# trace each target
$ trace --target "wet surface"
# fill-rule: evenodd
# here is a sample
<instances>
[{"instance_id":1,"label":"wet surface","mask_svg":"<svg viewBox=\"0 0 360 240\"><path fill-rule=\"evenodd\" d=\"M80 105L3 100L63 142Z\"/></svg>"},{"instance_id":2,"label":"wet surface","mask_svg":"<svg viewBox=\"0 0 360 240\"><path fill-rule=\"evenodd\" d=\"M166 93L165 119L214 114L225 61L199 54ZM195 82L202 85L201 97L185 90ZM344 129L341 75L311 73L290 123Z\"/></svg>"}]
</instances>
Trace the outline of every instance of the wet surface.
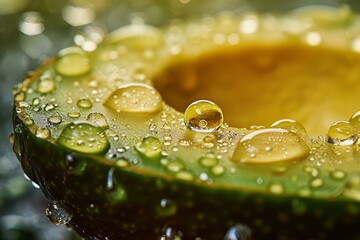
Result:
<instances>
[{"instance_id":1,"label":"wet surface","mask_svg":"<svg viewBox=\"0 0 360 240\"><path fill-rule=\"evenodd\" d=\"M213 12L223 8L234 9L230 6L238 5L238 1L213 1L214 4L208 4L205 9L194 4L189 8L184 6L191 3L185 0L162 1L164 5L160 7L153 4L160 1L112 1L108 0L94 1L72 1L66 6L63 1L55 1L5 0L0 2L0 106L1 110L0 121L0 239L13 240L27 239L56 240L78 239L73 232L64 227L58 227L50 223L46 217L45 212L48 202L35 184L25 178L10 144L10 136L12 132L12 87L21 81L28 71L32 70L45 59L56 54L61 49L74 43L87 51L91 51L104 34L118 27L139 19L143 19L151 24L160 25L169 18L183 15L185 11L189 14L196 14L200 12ZM324 1L319 2L336 6L344 2ZM277 10L285 10L285 5L278 5ZM242 9L250 7L246 4L236 8ZM257 6L263 2L258 0L252 3ZM279 3L286 2L278 0Z\"/></svg>"}]
</instances>

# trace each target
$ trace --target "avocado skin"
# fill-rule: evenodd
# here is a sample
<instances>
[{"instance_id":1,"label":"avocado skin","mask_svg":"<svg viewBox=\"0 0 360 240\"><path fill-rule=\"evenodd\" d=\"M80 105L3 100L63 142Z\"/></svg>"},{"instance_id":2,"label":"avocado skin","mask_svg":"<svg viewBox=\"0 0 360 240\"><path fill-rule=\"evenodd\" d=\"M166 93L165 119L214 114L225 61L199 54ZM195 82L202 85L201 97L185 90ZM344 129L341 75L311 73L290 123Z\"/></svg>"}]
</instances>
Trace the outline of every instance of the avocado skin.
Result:
<instances>
[{"instance_id":1,"label":"avocado skin","mask_svg":"<svg viewBox=\"0 0 360 240\"><path fill-rule=\"evenodd\" d=\"M337 201L281 195L273 195L262 193L241 192L236 190L211 188L205 184L201 185L176 180L154 177L150 175L134 173L125 168L116 168L113 173L113 188L123 187L126 193L125 199L115 199L110 197L113 190L107 190L108 173L112 167L110 162L100 161L98 156L75 153L34 135L15 113L14 115L14 126L22 131L15 131L14 149L26 174L39 185L47 198L61 203L67 211L73 215L72 220L67 224L86 239L155 239L160 239L164 234L164 228L170 227L183 233L183 239L219 240L224 238L228 229L239 223L245 224L251 228L253 239L289 239L293 240L316 239L342 239L355 240L360 239L360 232L357 227L360 223L359 211L360 204L349 201ZM167 215L159 215L157 210L162 199L168 199L176 203L176 213ZM305 211L294 211L293 203L301 203ZM82 166L82 171L75 173L76 166ZM349 212L349 208L356 209Z\"/></svg>"}]
</instances>

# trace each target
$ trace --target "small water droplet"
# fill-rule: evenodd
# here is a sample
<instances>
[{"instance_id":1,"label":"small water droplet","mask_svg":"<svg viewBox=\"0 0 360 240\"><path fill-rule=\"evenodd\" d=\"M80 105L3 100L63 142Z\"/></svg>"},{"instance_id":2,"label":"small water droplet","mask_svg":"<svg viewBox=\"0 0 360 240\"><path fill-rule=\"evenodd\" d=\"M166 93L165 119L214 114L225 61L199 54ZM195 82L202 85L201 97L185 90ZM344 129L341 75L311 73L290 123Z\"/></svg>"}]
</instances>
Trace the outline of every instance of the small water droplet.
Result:
<instances>
[{"instance_id":1,"label":"small water droplet","mask_svg":"<svg viewBox=\"0 0 360 240\"><path fill-rule=\"evenodd\" d=\"M88 123L84 123L80 122L81 123L72 123L67 126L61 133L57 141L57 143L67 148L71 149L75 151L86 153L93 153L95 154L104 152L108 150L110 146L109 142L103 129L97 126Z\"/></svg>"},{"instance_id":2,"label":"small water droplet","mask_svg":"<svg viewBox=\"0 0 360 240\"><path fill-rule=\"evenodd\" d=\"M319 188L323 186L324 184L324 180L322 178L318 177L311 179L309 185L310 183L310 187L313 188Z\"/></svg>"},{"instance_id":3,"label":"small water droplet","mask_svg":"<svg viewBox=\"0 0 360 240\"><path fill-rule=\"evenodd\" d=\"M177 206L176 202L173 201L169 199L165 198L162 198L159 205L156 209L157 214L161 217L167 217L175 215L177 211Z\"/></svg>"},{"instance_id":4,"label":"small water droplet","mask_svg":"<svg viewBox=\"0 0 360 240\"><path fill-rule=\"evenodd\" d=\"M216 140L215 136L211 135L208 135L206 136L202 139L203 144L202 142L202 144L204 147L209 148L213 148L215 145L216 144Z\"/></svg>"},{"instance_id":5,"label":"small water droplet","mask_svg":"<svg viewBox=\"0 0 360 240\"><path fill-rule=\"evenodd\" d=\"M56 86L56 84L54 80L50 74L49 73L45 73L45 74L41 76L37 83L36 89L38 93L44 94L49 93L55 90ZM37 101L38 103L40 102L38 101ZM34 104L34 101L33 102Z\"/></svg>"},{"instance_id":6,"label":"small water droplet","mask_svg":"<svg viewBox=\"0 0 360 240\"><path fill-rule=\"evenodd\" d=\"M142 141L135 146L135 149L144 156L148 158L155 159L160 158L162 154L163 147L161 142L158 138L154 137L145 137Z\"/></svg>"},{"instance_id":7,"label":"small water droplet","mask_svg":"<svg viewBox=\"0 0 360 240\"><path fill-rule=\"evenodd\" d=\"M62 224L66 224L72 219L72 215L67 212L61 205L59 202L55 201L51 201L48 205L46 209L46 215L53 224L58 225Z\"/></svg>"},{"instance_id":8,"label":"small water droplet","mask_svg":"<svg viewBox=\"0 0 360 240\"><path fill-rule=\"evenodd\" d=\"M163 103L162 98L160 94L157 90L152 87L148 85L137 83L132 83L124 85L113 92L109 98L105 101L104 105L109 108L118 112L123 112L146 113L154 113L160 111L163 107Z\"/></svg>"},{"instance_id":9,"label":"small water droplet","mask_svg":"<svg viewBox=\"0 0 360 240\"><path fill-rule=\"evenodd\" d=\"M199 100L190 104L185 111L184 116L185 123L188 128L192 131L199 132L213 132L219 129L223 123L223 114L221 108L213 102L206 100Z\"/></svg>"},{"instance_id":10,"label":"small water droplet","mask_svg":"<svg viewBox=\"0 0 360 240\"><path fill-rule=\"evenodd\" d=\"M219 161L218 160L215 154L213 153L210 153L206 154L206 156L200 158L199 161L200 165L204 166L205 167L213 167L217 165Z\"/></svg>"},{"instance_id":11,"label":"small water droplet","mask_svg":"<svg viewBox=\"0 0 360 240\"><path fill-rule=\"evenodd\" d=\"M51 134L50 135L50 130L47 128L38 128L36 131L36 137L45 139L49 138Z\"/></svg>"},{"instance_id":12,"label":"small water droplet","mask_svg":"<svg viewBox=\"0 0 360 240\"><path fill-rule=\"evenodd\" d=\"M281 128L270 128L264 129L256 130L244 136L238 143L231 160L235 162L246 163L268 163L290 161L298 159L305 159L310 153L310 149L302 138L295 133ZM266 150L270 147L271 151Z\"/></svg>"},{"instance_id":13,"label":"small water droplet","mask_svg":"<svg viewBox=\"0 0 360 240\"><path fill-rule=\"evenodd\" d=\"M285 189L283 184L279 182L275 182L270 184L268 190L269 188L270 193L274 194L279 195L284 193Z\"/></svg>"},{"instance_id":14,"label":"small water droplet","mask_svg":"<svg viewBox=\"0 0 360 240\"><path fill-rule=\"evenodd\" d=\"M178 172L175 174L176 178L182 180L186 181L190 181L194 180L194 175L192 173L185 171L181 171L179 172Z\"/></svg>"},{"instance_id":15,"label":"small water droplet","mask_svg":"<svg viewBox=\"0 0 360 240\"><path fill-rule=\"evenodd\" d=\"M308 136L307 132L303 125L300 123L294 120L290 119L282 119L275 122L271 125L271 127L278 128L282 128L295 133L303 137L304 137Z\"/></svg>"},{"instance_id":16,"label":"small water droplet","mask_svg":"<svg viewBox=\"0 0 360 240\"><path fill-rule=\"evenodd\" d=\"M225 172L225 167L221 165L218 165L211 167L210 171L212 171L210 172L216 176L220 176L224 174Z\"/></svg>"},{"instance_id":17,"label":"small water droplet","mask_svg":"<svg viewBox=\"0 0 360 240\"><path fill-rule=\"evenodd\" d=\"M165 227L163 230L163 234L160 239L161 240L182 240L183 238L183 233L180 231L173 229L175 228L169 227Z\"/></svg>"},{"instance_id":18,"label":"small water droplet","mask_svg":"<svg viewBox=\"0 0 360 240\"><path fill-rule=\"evenodd\" d=\"M341 180L345 178L346 174L344 171L340 170L335 170L331 172L330 175L334 180Z\"/></svg>"},{"instance_id":19,"label":"small water droplet","mask_svg":"<svg viewBox=\"0 0 360 240\"><path fill-rule=\"evenodd\" d=\"M172 161L174 162L169 162L166 167L170 172L172 172L176 173L181 171L185 169L185 167L183 163L179 161Z\"/></svg>"},{"instance_id":20,"label":"small water droplet","mask_svg":"<svg viewBox=\"0 0 360 240\"><path fill-rule=\"evenodd\" d=\"M56 105L55 107L55 104L51 103L48 103L44 106L44 110L47 112L49 112L55 109Z\"/></svg>"},{"instance_id":21,"label":"small water droplet","mask_svg":"<svg viewBox=\"0 0 360 240\"><path fill-rule=\"evenodd\" d=\"M55 65L55 68L58 73L62 75L71 77L80 76L90 72L91 68L92 68L91 65L90 60L87 56L85 52L84 52L79 48L75 47L71 47L63 50L59 53L59 57Z\"/></svg>"},{"instance_id":22,"label":"small water droplet","mask_svg":"<svg viewBox=\"0 0 360 240\"><path fill-rule=\"evenodd\" d=\"M91 101L89 99L83 98L84 99L79 99L77 102L77 106L83 109L89 109L93 106Z\"/></svg>"},{"instance_id":23,"label":"small water droplet","mask_svg":"<svg viewBox=\"0 0 360 240\"><path fill-rule=\"evenodd\" d=\"M69 112L68 115L70 118L79 118L80 117L80 113L78 112Z\"/></svg>"},{"instance_id":24,"label":"small water droplet","mask_svg":"<svg viewBox=\"0 0 360 240\"><path fill-rule=\"evenodd\" d=\"M252 230L247 226L243 224L236 224L236 225L230 228L226 234L223 240L251 240L252 232Z\"/></svg>"},{"instance_id":25,"label":"small water droplet","mask_svg":"<svg viewBox=\"0 0 360 240\"><path fill-rule=\"evenodd\" d=\"M359 131L356 127L349 122L347 121L338 121L333 124L329 129L326 141L334 145L346 146L350 146L355 144L359 138L359 134L358 136Z\"/></svg>"},{"instance_id":26,"label":"small water droplet","mask_svg":"<svg viewBox=\"0 0 360 240\"><path fill-rule=\"evenodd\" d=\"M57 125L55 124L60 124L62 122L62 118L59 113L57 113L51 116L47 119L49 123L53 124Z\"/></svg>"}]
</instances>

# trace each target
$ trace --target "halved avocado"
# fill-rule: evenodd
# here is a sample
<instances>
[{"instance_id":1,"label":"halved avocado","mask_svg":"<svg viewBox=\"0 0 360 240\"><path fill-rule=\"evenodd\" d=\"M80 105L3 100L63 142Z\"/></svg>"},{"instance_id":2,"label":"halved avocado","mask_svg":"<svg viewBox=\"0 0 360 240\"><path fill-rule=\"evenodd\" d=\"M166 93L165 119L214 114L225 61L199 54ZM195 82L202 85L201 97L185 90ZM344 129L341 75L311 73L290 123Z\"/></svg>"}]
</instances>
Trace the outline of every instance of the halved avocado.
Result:
<instances>
[{"instance_id":1,"label":"halved avocado","mask_svg":"<svg viewBox=\"0 0 360 240\"><path fill-rule=\"evenodd\" d=\"M16 87L15 94L14 127L15 134L14 149L27 175L39 185L51 203L47 212L54 222L67 224L86 239L189 239L206 240L259 239L360 239L360 232L356 229L360 222L360 174L357 113L349 122L337 123L330 127L331 123L349 117L360 108L357 100L360 92L359 46L352 37L359 21L332 24L334 19L316 20L298 13L276 16L251 14L235 15L229 13L182 23L178 22L164 29L135 23L111 33L94 52L86 52L76 47L65 49L55 58L46 62Z\"/></svg>"}]
</instances>

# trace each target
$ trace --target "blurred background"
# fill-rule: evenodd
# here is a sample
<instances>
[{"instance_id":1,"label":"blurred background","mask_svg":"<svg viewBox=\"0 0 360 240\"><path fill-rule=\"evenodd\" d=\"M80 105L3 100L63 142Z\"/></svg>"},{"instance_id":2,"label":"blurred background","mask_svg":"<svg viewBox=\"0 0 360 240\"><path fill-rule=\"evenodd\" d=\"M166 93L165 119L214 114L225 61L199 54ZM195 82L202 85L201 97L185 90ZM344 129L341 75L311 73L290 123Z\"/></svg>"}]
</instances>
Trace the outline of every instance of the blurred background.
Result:
<instances>
[{"instance_id":1,"label":"blurred background","mask_svg":"<svg viewBox=\"0 0 360 240\"><path fill-rule=\"evenodd\" d=\"M341 1L329 0L247 0L105 0L0 0L0 143L0 240L18 240L22 239L31 240L56 240L79 239L73 232L65 227L52 225L45 216L47 201L35 184L25 178L10 144L9 137L12 132L12 87L21 81L28 72L35 68L45 59L56 54L61 49L70 45L78 45L87 51L93 51L107 33L121 26L140 20L150 24L160 26L168 23L170 19L212 14L221 10L242 11L248 10L281 12L312 4L322 4L337 7L347 4L355 11L360 10L360 1L356 0Z\"/></svg>"}]
</instances>

